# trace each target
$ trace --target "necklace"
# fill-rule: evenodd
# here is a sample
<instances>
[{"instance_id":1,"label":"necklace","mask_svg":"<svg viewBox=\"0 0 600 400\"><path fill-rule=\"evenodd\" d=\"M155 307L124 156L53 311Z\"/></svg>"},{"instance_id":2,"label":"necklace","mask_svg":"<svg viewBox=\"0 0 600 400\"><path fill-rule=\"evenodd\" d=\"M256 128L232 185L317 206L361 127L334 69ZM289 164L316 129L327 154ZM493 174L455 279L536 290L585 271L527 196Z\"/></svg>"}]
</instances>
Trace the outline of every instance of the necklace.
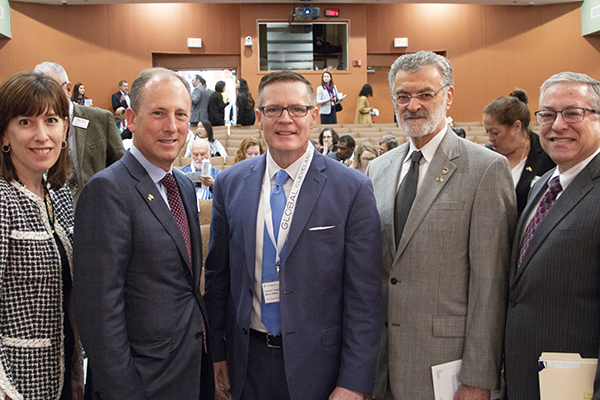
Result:
<instances>
[{"instance_id":1,"label":"necklace","mask_svg":"<svg viewBox=\"0 0 600 400\"><path fill-rule=\"evenodd\" d=\"M49 221L51 227L52 233L53 234L55 233L54 228L55 219L55 215L53 211L52 201L47 188L44 185L44 196L46 207L46 209Z\"/></svg>"},{"instance_id":2,"label":"necklace","mask_svg":"<svg viewBox=\"0 0 600 400\"><path fill-rule=\"evenodd\" d=\"M520 163L525 157L525 153L526 153L529 141L528 137L525 141L525 145L524 146L523 151L519 160Z\"/></svg>"}]
</instances>

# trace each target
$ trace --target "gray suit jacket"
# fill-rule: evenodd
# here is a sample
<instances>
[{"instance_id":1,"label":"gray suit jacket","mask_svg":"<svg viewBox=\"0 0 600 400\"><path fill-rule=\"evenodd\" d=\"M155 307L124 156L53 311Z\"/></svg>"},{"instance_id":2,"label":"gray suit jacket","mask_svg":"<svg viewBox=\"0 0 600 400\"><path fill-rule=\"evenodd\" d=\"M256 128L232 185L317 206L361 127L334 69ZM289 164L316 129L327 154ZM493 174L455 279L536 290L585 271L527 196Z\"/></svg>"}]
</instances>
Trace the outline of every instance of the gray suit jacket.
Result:
<instances>
[{"instance_id":1,"label":"gray suit jacket","mask_svg":"<svg viewBox=\"0 0 600 400\"><path fill-rule=\"evenodd\" d=\"M585 358L598 358L600 342L600 155L594 158L575 178L556 201L534 234L520 267L516 267L523 233L530 214L535 210L548 187L547 183L555 169L549 171L537 181L530 193L530 197L519 223L513 249L509 287L509 303L507 315L505 346L505 375L508 395L511 400L528 399L539 399L538 360L541 352L563 352L578 353ZM600 382L597 369L593 400L600 399Z\"/></svg>"},{"instance_id":2,"label":"gray suit jacket","mask_svg":"<svg viewBox=\"0 0 600 400\"><path fill-rule=\"evenodd\" d=\"M82 118L89 121L87 129L72 125L76 135L77 156L78 166L82 180L79 185L82 190L94 174L102 170L115 162L121 158L125 152L119 132L116 126L114 115L108 111L94 107L87 107L74 104L74 117Z\"/></svg>"},{"instance_id":3,"label":"gray suit jacket","mask_svg":"<svg viewBox=\"0 0 600 400\"><path fill-rule=\"evenodd\" d=\"M192 107L191 111L190 122L196 123L202 120L208 120L208 107L209 95L205 88L199 83L192 91Z\"/></svg>"},{"instance_id":4,"label":"gray suit jacket","mask_svg":"<svg viewBox=\"0 0 600 400\"><path fill-rule=\"evenodd\" d=\"M384 294L388 307L374 395L384 399L388 375L393 399L433 399L431 366L459 359L464 360L459 382L477 387L494 389L499 387L506 298L506 286L512 234L516 220L516 200L509 165L505 158L461 138L448 131L435 153L412 207L397 252L394 237L394 206L401 166L409 148L408 142L371 162L367 171L373 182L383 231Z\"/></svg>"},{"instance_id":5,"label":"gray suit jacket","mask_svg":"<svg viewBox=\"0 0 600 400\"><path fill-rule=\"evenodd\" d=\"M82 343L89 358L95 393L100 399L168 399L197 400L200 396L202 361L210 361L203 354L202 317L206 315L200 289L202 247L195 191L191 181L175 168L173 174L177 182L189 224L192 247L192 262L190 263L183 236L169 208L149 175L131 153L127 152L121 160L96 175L85 188L80 198L75 217L76 230L74 242L74 274L73 293L77 321ZM202 385L209 388L214 380L210 373L202 377Z\"/></svg>"}]
</instances>

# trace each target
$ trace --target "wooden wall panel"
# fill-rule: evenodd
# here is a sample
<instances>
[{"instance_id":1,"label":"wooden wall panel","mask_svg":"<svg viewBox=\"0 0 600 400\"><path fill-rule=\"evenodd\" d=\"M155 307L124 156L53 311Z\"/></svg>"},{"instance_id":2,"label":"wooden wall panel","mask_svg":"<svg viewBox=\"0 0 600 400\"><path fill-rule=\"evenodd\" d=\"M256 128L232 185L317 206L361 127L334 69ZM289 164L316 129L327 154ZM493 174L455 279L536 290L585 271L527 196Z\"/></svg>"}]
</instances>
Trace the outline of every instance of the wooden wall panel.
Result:
<instances>
[{"instance_id":1,"label":"wooden wall panel","mask_svg":"<svg viewBox=\"0 0 600 400\"><path fill-rule=\"evenodd\" d=\"M381 55L392 59L404 52L423 50L445 51L453 66L456 83L456 97L449 114L457 121L480 121L482 109L495 98L508 93L518 85L529 93L532 111L537 109L538 88L551 74L566 70L584 72L600 80L600 36L581 37L580 4L572 3L544 6L502 6L439 4L319 4L321 11L330 6L340 9L340 18L322 18L318 21L350 21L349 60L361 60L362 66L334 72L334 81L341 92L348 94L339 120L343 123L353 122L357 95L364 83L373 82L375 94L373 105L383 111L377 122L392 122L393 115L389 106L390 97L384 70L367 75L367 56ZM187 67L200 57L207 62L214 57L240 56L240 76L247 79L254 96L263 73L258 70L258 21L286 21L296 4L130 4L71 6L53 6L13 1L12 6L13 39L0 39L0 81L21 70L32 69L37 63L48 60L59 62L66 68L73 83L83 82L95 105L110 109L110 94L116 91L119 79L133 80L141 70L152 66L153 54L169 54L191 58L181 62ZM203 49L187 49L187 37L200 37L203 41ZM394 37L409 37L409 47L404 49L393 48ZM321 71L305 71L304 75L316 86L320 83ZM252 36L254 43L252 49L244 46L245 36Z\"/></svg>"},{"instance_id":2,"label":"wooden wall panel","mask_svg":"<svg viewBox=\"0 0 600 400\"><path fill-rule=\"evenodd\" d=\"M367 34L368 54L400 54L404 52L415 52L420 50L445 51L452 64L455 80L456 94L449 114L457 121L480 121L483 108L496 98L509 93L516 87L524 88L529 94L531 111L537 110L537 99L539 95L539 86L554 73L567 70L586 73L600 80L600 37L581 37L580 4L569 3L546 6L510 6L399 4L368 5L367 10L368 29ZM408 37L409 47L401 50L393 48L393 37Z\"/></svg>"},{"instance_id":3,"label":"wooden wall panel","mask_svg":"<svg viewBox=\"0 0 600 400\"><path fill-rule=\"evenodd\" d=\"M53 6L27 3L11 2L13 25L13 39L0 41L0 80L4 79L18 71L30 69L42 61L55 61L64 66L73 84L80 81L86 86L86 94L93 99L95 106L110 109L110 95L118 90L118 80L125 79L131 83L142 70L152 66L152 56L153 52L195 54L239 55L239 4L129 4L81 6ZM199 37L203 39L203 49L187 49L187 37Z\"/></svg>"}]
</instances>

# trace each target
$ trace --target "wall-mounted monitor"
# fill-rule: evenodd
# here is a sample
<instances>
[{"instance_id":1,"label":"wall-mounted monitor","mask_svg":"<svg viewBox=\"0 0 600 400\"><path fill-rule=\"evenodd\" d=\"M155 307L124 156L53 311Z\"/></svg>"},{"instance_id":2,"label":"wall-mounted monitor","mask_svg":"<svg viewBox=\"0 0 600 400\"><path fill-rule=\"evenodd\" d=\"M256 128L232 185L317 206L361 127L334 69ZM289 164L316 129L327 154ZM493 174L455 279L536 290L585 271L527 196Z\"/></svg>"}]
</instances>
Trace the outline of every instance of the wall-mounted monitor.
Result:
<instances>
[{"instance_id":1,"label":"wall-mounted monitor","mask_svg":"<svg viewBox=\"0 0 600 400\"><path fill-rule=\"evenodd\" d=\"M338 23L259 23L260 71L287 70L321 70L328 68L335 70L348 70L348 22Z\"/></svg>"}]
</instances>

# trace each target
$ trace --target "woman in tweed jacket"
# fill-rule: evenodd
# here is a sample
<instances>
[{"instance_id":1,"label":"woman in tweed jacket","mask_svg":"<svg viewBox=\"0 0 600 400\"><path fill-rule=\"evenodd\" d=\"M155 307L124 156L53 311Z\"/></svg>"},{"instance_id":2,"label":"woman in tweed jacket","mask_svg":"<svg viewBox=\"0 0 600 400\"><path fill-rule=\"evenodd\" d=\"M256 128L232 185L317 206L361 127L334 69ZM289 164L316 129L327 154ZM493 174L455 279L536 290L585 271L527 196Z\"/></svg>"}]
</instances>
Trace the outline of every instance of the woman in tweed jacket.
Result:
<instances>
[{"instance_id":1,"label":"woman in tweed jacket","mask_svg":"<svg viewBox=\"0 0 600 400\"><path fill-rule=\"evenodd\" d=\"M79 342L74 332L70 308L73 218L73 205L71 195L65 184L70 166L66 138L68 127L69 104L64 91L54 79L31 72L23 72L13 76L0 86L0 137L3 141L0 156L0 399L83 399L81 354Z\"/></svg>"}]
</instances>

